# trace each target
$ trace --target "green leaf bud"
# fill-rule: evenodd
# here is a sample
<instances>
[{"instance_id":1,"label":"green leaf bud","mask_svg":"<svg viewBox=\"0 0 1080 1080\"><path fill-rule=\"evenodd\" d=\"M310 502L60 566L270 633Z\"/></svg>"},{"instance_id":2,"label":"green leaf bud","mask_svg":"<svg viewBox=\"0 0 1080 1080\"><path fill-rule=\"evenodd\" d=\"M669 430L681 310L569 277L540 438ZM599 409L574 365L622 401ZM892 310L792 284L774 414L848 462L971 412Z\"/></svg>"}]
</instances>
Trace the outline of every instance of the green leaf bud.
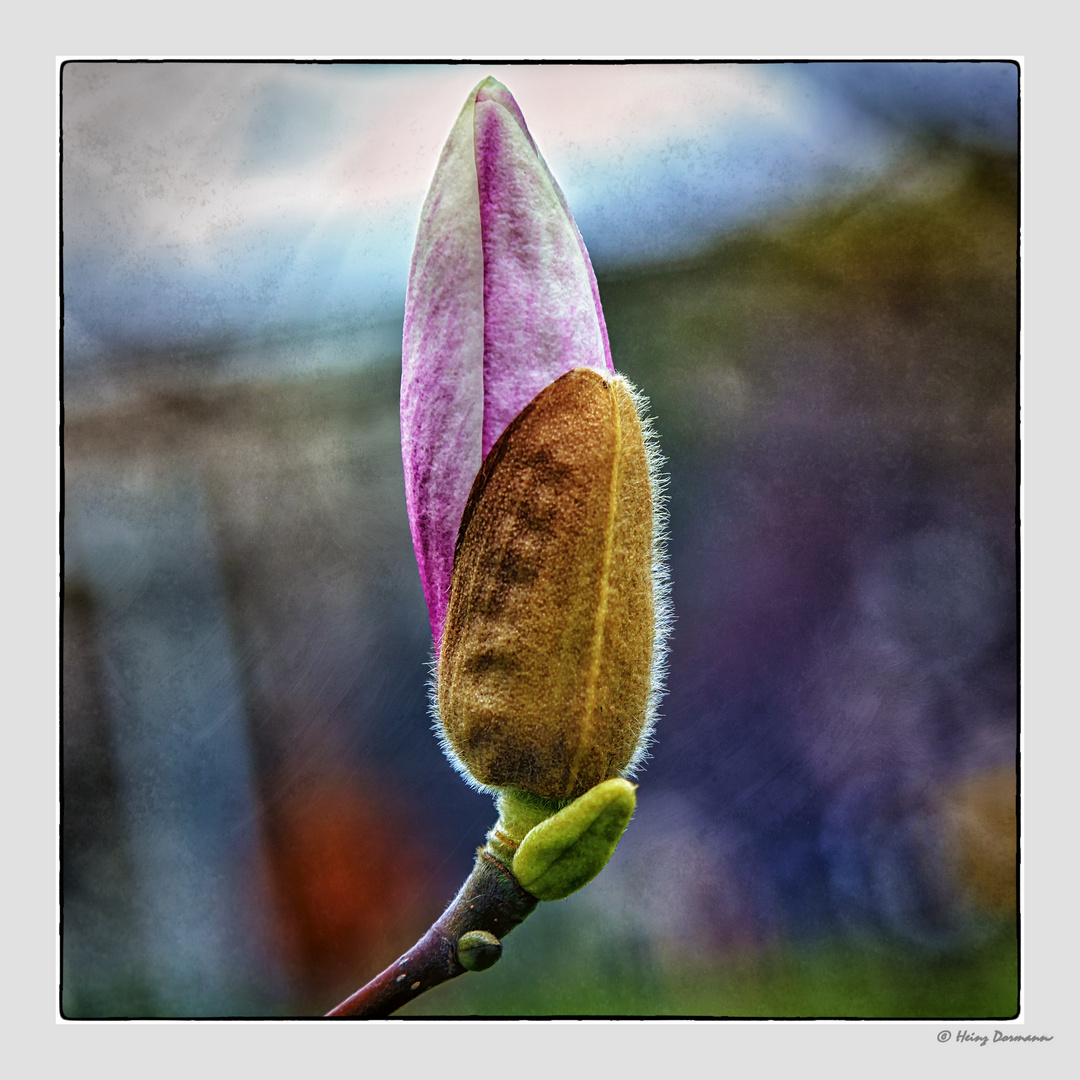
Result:
<instances>
[{"instance_id":1,"label":"green leaf bud","mask_svg":"<svg viewBox=\"0 0 1080 1080\"><path fill-rule=\"evenodd\" d=\"M541 900L562 900L594 878L607 863L633 814L636 800L634 785L621 778L614 778L596 786L531 829L518 846L512 865L514 875L523 888Z\"/></svg>"},{"instance_id":2,"label":"green leaf bud","mask_svg":"<svg viewBox=\"0 0 1080 1080\"><path fill-rule=\"evenodd\" d=\"M457 955L459 961L467 970L477 972L486 970L491 967L502 957L502 944L496 936L484 930L475 930L462 934L457 943Z\"/></svg>"}]
</instances>

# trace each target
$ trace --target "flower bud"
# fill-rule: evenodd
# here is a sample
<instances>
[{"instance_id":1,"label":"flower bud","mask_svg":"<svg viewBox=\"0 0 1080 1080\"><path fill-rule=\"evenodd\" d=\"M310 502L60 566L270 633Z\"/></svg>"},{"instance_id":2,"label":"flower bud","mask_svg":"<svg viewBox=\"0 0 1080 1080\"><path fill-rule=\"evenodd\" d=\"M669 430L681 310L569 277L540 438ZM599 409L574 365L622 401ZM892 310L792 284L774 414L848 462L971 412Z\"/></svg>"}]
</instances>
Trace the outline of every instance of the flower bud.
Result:
<instances>
[{"instance_id":1,"label":"flower bud","mask_svg":"<svg viewBox=\"0 0 1080 1080\"><path fill-rule=\"evenodd\" d=\"M597 286L587 252L566 203L507 88L487 78L468 98L443 150L421 217L406 302L401 403L403 460L409 518L438 660L436 713L444 750L470 783L498 794L500 820L488 836L488 849L545 900L565 895L599 872L633 813L634 787L626 781L643 759L659 693L666 615L665 581L659 549L658 487L650 441L634 391L614 372Z\"/></svg>"},{"instance_id":2,"label":"flower bud","mask_svg":"<svg viewBox=\"0 0 1080 1080\"><path fill-rule=\"evenodd\" d=\"M542 390L504 431L475 479L463 516L454 558L452 584L438 671L438 707L444 746L460 770L486 788L513 787L549 799L575 798L604 781L631 771L643 755L651 719L658 605L654 590L654 490L645 435L632 390L624 379L576 368Z\"/></svg>"}]
</instances>

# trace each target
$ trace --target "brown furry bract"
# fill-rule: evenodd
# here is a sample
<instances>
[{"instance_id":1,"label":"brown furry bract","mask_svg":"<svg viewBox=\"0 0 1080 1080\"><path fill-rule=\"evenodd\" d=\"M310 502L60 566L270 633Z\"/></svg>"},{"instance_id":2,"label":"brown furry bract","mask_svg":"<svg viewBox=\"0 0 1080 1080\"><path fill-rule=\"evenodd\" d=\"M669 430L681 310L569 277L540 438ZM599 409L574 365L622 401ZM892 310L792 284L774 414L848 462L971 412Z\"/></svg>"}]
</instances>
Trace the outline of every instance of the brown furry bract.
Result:
<instances>
[{"instance_id":1,"label":"brown furry bract","mask_svg":"<svg viewBox=\"0 0 1080 1080\"><path fill-rule=\"evenodd\" d=\"M492 787L513 786L547 798L575 797L627 769L646 733L656 614L652 571L653 494L642 426L629 385L618 376L607 378L589 369L574 369L544 389L509 426L492 449L474 483L459 530L438 672L438 706L445 744L476 783Z\"/></svg>"}]
</instances>

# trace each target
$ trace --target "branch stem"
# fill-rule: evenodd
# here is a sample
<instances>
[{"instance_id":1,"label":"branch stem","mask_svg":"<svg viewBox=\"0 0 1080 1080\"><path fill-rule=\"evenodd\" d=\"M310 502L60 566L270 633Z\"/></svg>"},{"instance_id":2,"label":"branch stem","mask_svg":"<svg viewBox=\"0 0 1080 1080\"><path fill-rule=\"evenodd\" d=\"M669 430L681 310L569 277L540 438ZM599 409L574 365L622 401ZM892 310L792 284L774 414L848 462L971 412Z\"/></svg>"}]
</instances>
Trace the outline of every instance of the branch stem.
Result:
<instances>
[{"instance_id":1,"label":"branch stem","mask_svg":"<svg viewBox=\"0 0 1080 1080\"><path fill-rule=\"evenodd\" d=\"M385 1018L427 990L469 970L460 960L458 944L463 935L471 931L483 931L500 939L522 922L537 906L538 900L520 886L509 869L487 847L479 849L472 872L454 899L440 917L414 946L379 975L325 1015L332 1018Z\"/></svg>"}]
</instances>

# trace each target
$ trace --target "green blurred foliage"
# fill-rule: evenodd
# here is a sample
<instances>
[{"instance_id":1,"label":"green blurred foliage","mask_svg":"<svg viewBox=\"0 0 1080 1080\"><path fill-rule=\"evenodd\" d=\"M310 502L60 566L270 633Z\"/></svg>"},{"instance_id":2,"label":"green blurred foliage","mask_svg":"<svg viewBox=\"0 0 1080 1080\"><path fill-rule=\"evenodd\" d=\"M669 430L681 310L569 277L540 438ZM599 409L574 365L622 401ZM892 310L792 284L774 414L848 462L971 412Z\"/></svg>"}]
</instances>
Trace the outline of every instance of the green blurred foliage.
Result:
<instances>
[{"instance_id":1,"label":"green blurred foliage","mask_svg":"<svg viewBox=\"0 0 1080 1080\"><path fill-rule=\"evenodd\" d=\"M657 958L634 949L614 949L601 930L574 915L571 900L558 905L542 904L521 930L505 941L502 961L483 975L467 975L429 991L398 1013L403 1017L475 1016L481 1017L554 1016L769 1018L865 1018L898 1019L938 1018L1007 1019L1018 1012L1018 949L1015 923L999 922L975 949L935 956L869 941L833 940L798 946L779 944L720 957L680 954Z\"/></svg>"},{"instance_id":2,"label":"green blurred foliage","mask_svg":"<svg viewBox=\"0 0 1080 1080\"><path fill-rule=\"evenodd\" d=\"M715 429L733 439L752 412L751 404L776 392L789 372L793 350L809 341L829 341L832 355L820 359L815 376L829 382L836 406L867 413L892 405L888 416L872 416L886 429L895 424L929 442L955 441L957 420L989 405L1014 407L1018 217L1016 159L996 151L932 146L874 187L848 200L800 210L783 221L747 228L700 256L678 264L636 269L600 281L616 366L648 390L668 453L693 443L701 429Z\"/></svg>"}]
</instances>

